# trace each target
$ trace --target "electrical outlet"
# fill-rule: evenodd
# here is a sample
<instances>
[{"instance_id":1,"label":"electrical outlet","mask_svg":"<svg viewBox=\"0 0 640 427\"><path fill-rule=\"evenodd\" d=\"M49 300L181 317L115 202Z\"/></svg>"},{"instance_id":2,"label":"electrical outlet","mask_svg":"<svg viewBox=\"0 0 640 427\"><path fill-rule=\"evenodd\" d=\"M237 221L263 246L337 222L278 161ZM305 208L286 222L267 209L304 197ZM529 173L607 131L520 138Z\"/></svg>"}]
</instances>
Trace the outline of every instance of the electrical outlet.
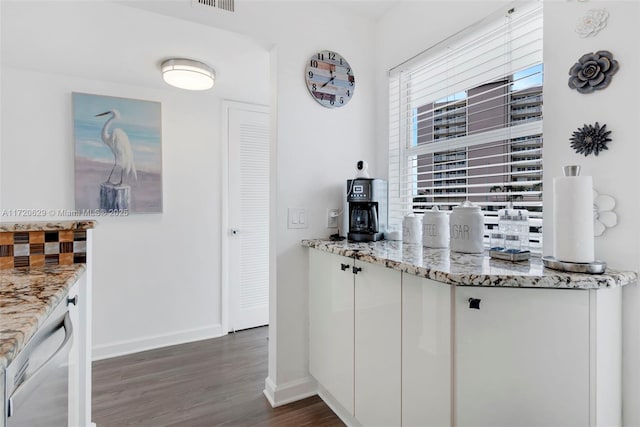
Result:
<instances>
[{"instance_id":1,"label":"electrical outlet","mask_svg":"<svg viewBox=\"0 0 640 427\"><path fill-rule=\"evenodd\" d=\"M337 228L338 226L338 218L340 214L340 210L338 209L327 209L327 228Z\"/></svg>"}]
</instances>

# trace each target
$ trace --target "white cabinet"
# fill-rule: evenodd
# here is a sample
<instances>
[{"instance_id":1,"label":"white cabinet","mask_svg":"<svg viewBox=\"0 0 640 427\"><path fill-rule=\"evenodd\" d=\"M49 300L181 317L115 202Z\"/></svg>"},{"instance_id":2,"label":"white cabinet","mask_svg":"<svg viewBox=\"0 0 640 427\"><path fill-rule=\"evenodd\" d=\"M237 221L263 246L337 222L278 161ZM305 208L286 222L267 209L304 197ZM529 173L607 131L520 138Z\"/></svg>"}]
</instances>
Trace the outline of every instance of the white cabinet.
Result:
<instances>
[{"instance_id":1,"label":"white cabinet","mask_svg":"<svg viewBox=\"0 0 640 427\"><path fill-rule=\"evenodd\" d=\"M619 290L579 290L455 287L455 390L456 425L461 427L502 426L565 426L620 425L618 390L620 373L619 347L607 348L608 361L598 361L596 355L600 340L612 338L605 335L619 333L619 311L614 310L619 301ZM615 392L608 396L597 390L601 385L595 381L596 376L608 382L602 386Z\"/></svg>"},{"instance_id":2,"label":"white cabinet","mask_svg":"<svg viewBox=\"0 0 640 427\"><path fill-rule=\"evenodd\" d=\"M450 285L404 273L402 279L402 425L411 427L444 426L451 426L451 294L453 289Z\"/></svg>"},{"instance_id":3,"label":"white cabinet","mask_svg":"<svg viewBox=\"0 0 640 427\"><path fill-rule=\"evenodd\" d=\"M354 411L354 276L352 270L353 260L348 258L312 249L309 258L309 364L310 372L322 387L326 389L349 414L353 415Z\"/></svg>"},{"instance_id":4,"label":"white cabinet","mask_svg":"<svg viewBox=\"0 0 640 427\"><path fill-rule=\"evenodd\" d=\"M311 250L309 258L309 298L310 372L318 381L322 396L348 425L405 427L452 426L460 427L621 426L621 288L591 290L462 286L453 286L391 269L318 250Z\"/></svg>"},{"instance_id":5,"label":"white cabinet","mask_svg":"<svg viewBox=\"0 0 640 427\"><path fill-rule=\"evenodd\" d=\"M401 416L401 273L382 266L356 261L355 294L355 418L364 426L400 426Z\"/></svg>"}]
</instances>

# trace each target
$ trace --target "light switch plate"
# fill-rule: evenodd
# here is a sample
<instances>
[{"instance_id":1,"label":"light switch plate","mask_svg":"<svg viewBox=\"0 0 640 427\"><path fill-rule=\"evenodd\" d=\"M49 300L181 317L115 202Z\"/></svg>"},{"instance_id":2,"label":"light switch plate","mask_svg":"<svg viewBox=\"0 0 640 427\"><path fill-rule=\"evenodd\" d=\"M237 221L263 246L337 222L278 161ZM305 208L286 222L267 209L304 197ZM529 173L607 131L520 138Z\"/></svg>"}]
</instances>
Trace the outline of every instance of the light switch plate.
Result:
<instances>
[{"instance_id":1,"label":"light switch plate","mask_svg":"<svg viewBox=\"0 0 640 427\"><path fill-rule=\"evenodd\" d=\"M305 208L288 208L288 229L301 229L308 228L307 221L307 216Z\"/></svg>"}]
</instances>

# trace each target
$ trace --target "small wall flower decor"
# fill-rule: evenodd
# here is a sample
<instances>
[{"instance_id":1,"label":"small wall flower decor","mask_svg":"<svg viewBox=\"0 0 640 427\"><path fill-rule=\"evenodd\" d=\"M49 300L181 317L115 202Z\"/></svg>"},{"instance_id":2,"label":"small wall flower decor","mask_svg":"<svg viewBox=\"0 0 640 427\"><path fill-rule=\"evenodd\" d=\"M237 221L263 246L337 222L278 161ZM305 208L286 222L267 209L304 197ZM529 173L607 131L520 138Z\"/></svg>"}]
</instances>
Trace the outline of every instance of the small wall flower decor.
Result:
<instances>
[{"instance_id":1,"label":"small wall flower decor","mask_svg":"<svg viewBox=\"0 0 640 427\"><path fill-rule=\"evenodd\" d=\"M605 9L594 9L588 11L578 22L576 26L575 31L581 38L592 37L598 34L603 29L606 27L609 14Z\"/></svg>"},{"instance_id":2,"label":"small wall flower decor","mask_svg":"<svg viewBox=\"0 0 640 427\"><path fill-rule=\"evenodd\" d=\"M610 83L614 74L618 71L619 67L618 61L614 60L612 54L608 51L603 50L593 53L589 53L584 55L573 65L569 71L570 78L568 84L571 89L575 89L581 93L591 93L595 90L600 90L606 88Z\"/></svg>"},{"instance_id":3,"label":"small wall flower decor","mask_svg":"<svg viewBox=\"0 0 640 427\"><path fill-rule=\"evenodd\" d=\"M594 236L600 236L605 232L606 228L610 228L617 225L617 214L613 211L615 207L616 201L612 196L600 194L594 189L593 193L594 201Z\"/></svg>"},{"instance_id":4,"label":"small wall flower decor","mask_svg":"<svg viewBox=\"0 0 640 427\"><path fill-rule=\"evenodd\" d=\"M579 154L583 154L587 156L592 153L597 156L599 152L608 149L607 143L613 140L609 136L612 131L607 131L604 123L601 127L597 121L594 126L586 124L573 133L570 139L572 148Z\"/></svg>"}]
</instances>

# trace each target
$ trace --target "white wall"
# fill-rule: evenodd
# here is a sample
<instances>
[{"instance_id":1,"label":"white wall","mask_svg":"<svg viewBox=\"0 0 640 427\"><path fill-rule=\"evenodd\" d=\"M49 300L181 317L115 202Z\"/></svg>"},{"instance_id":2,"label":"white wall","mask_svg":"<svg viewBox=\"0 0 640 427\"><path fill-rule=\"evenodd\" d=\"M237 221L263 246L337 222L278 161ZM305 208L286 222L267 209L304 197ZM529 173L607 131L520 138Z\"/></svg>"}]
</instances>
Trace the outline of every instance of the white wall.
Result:
<instances>
[{"instance_id":1,"label":"white wall","mask_svg":"<svg viewBox=\"0 0 640 427\"><path fill-rule=\"evenodd\" d=\"M543 158L544 164L545 212L544 229L545 253L550 253L552 242L552 177L562 175L562 165L581 164L585 175L592 175L596 187L600 193L613 195L617 201L618 226L606 231L602 237L596 238L596 255L611 267L638 271L640 266L640 226L636 218L640 203L638 188L638 160L640 156L640 146L637 141L637 126L640 115L636 100L640 94L640 59L638 53L640 1L567 2L563 1L546 1L544 5L545 59L544 109L545 137ZM469 2L417 2L404 4L389 12L379 23L377 34L380 57L377 89L381 95L377 114L379 134L377 150L378 167L387 163L387 147L386 70L501 7L500 2ZM640 368L637 363L640 358L640 291L637 284L624 287L623 328L623 415L626 426L640 426ZM620 63L620 70L606 90L583 96L567 87L569 69L583 53L609 49ZM606 123L613 139L608 150L597 156L584 157L576 154L570 147L569 142L572 132L586 123ZM604 7L610 12L609 25L595 38L580 39L574 31L576 22L587 10ZM427 21L430 25L418 25L422 21Z\"/></svg>"},{"instance_id":2,"label":"white wall","mask_svg":"<svg viewBox=\"0 0 640 427\"><path fill-rule=\"evenodd\" d=\"M640 113L636 100L640 95L640 57L638 53L640 1L591 1L587 3L565 2L545 2L545 77L544 92L545 138L543 155L545 172L544 185L545 220L544 225L545 252L550 253L552 246L552 178L562 175L562 165L577 164L582 166L582 174L593 176L594 186L600 193L612 195L617 201L618 225L595 239L597 257L606 261L613 268L640 270L640 226L637 213L640 208L638 164L640 157L640 147L637 136ZM640 425L640 352L640 292L637 284L623 288L623 422L627 427ZM585 96L567 87L569 69L583 54L608 49L619 62L620 68L608 88ZM568 142L572 132L587 123L592 124L597 121L612 132L608 150L594 156L585 157L574 152ZM610 15L607 27L595 37L583 39L574 34L574 24L588 9L606 8Z\"/></svg>"},{"instance_id":3,"label":"white wall","mask_svg":"<svg viewBox=\"0 0 640 427\"><path fill-rule=\"evenodd\" d=\"M270 95L269 54L263 47L243 36L111 3L49 2L2 2L2 70L1 78L2 128L0 152L2 208L74 209L74 156L71 109L71 92L82 92L162 102L163 184L164 213L148 215L134 215L124 218L100 217L94 235L94 356L100 357L222 334L220 265L221 237L221 100L226 98L268 105ZM161 81L158 62L173 55L192 57L206 61L215 67L219 78L213 91L194 93L169 87ZM5 221L23 221L29 218L1 218Z\"/></svg>"},{"instance_id":4,"label":"white wall","mask_svg":"<svg viewBox=\"0 0 640 427\"><path fill-rule=\"evenodd\" d=\"M223 16L183 7L175 2L131 2L133 6L146 8L246 34L274 47L272 58L274 69L274 97L271 104L277 116L275 161L277 188L272 200L276 201L273 234L275 241L276 273L270 289L271 307L274 311L270 321L270 358L267 391L269 398L277 404L315 392L315 385L308 372L307 289L307 249L300 246L302 238L326 237L335 231L326 228L326 208L340 208L345 180L353 176L357 160L365 158L375 165L375 144L374 113L377 100L374 82L377 57L374 47L374 25L371 20L350 15L336 2L314 1L269 1L238 1L236 13ZM313 53L324 49L335 50L347 59L355 72L356 88L354 97L345 107L334 109L324 108L314 101L307 92L304 77L306 62ZM307 208L309 228L300 230L290 230L286 227L288 206ZM386 174L386 166L383 171L373 167L371 171L375 176Z\"/></svg>"}]
</instances>

